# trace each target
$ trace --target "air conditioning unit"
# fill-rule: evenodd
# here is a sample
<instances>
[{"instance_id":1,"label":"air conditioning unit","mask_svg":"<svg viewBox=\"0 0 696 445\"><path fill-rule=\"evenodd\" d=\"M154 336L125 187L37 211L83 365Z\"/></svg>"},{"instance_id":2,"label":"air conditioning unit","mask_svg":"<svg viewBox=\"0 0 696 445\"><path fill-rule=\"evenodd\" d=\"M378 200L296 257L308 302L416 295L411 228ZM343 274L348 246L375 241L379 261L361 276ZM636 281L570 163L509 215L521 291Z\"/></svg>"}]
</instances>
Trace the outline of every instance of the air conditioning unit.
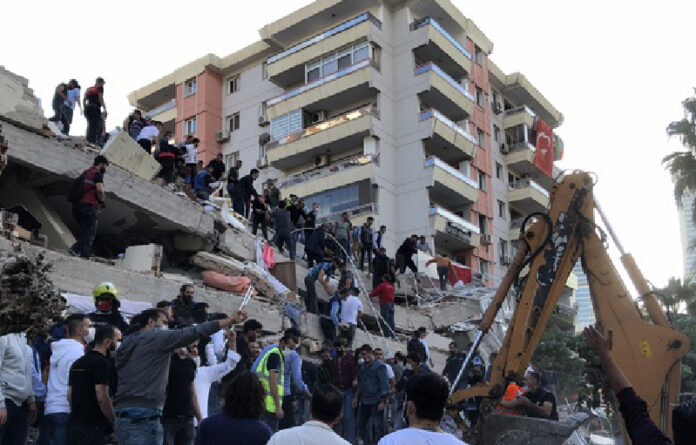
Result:
<instances>
[{"instance_id":1,"label":"air conditioning unit","mask_svg":"<svg viewBox=\"0 0 696 445\"><path fill-rule=\"evenodd\" d=\"M271 139L270 134L267 132L263 133L259 136L259 145L262 146L266 145Z\"/></svg>"},{"instance_id":2,"label":"air conditioning unit","mask_svg":"<svg viewBox=\"0 0 696 445\"><path fill-rule=\"evenodd\" d=\"M311 124L316 124L322 122L327 119L326 118L326 112L322 110L317 112L310 115L310 120Z\"/></svg>"},{"instance_id":3,"label":"air conditioning unit","mask_svg":"<svg viewBox=\"0 0 696 445\"><path fill-rule=\"evenodd\" d=\"M218 143L222 143L226 142L230 140L230 132L228 131L219 131L221 132L217 132L217 136L216 138Z\"/></svg>"},{"instance_id":4,"label":"air conditioning unit","mask_svg":"<svg viewBox=\"0 0 696 445\"><path fill-rule=\"evenodd\" d=\"M511 265L512 261L512 257L508 256L501 256L500 259L501 264L505 266L507 266Z\"/></svg>"},{"instance_id":5,"label":"air conditioning unit","mask_svg":"<svg viewBox=\"0 0 696 445\"><path fill-rule=\"evenodd\" d=\"M261 114L258 119L258 125L263 127L269 124L269 121L266 114Z\"/></svg>"},{"instance_id":6,"label":"air conditioning unit","mask_svg":"<svg viewBox=\"0 0 696 445\"><path fill-rule=\"evenodd\" d=\"M323 167L328 165L329 163L329 159L328 155L320 155L314 157L314 166L317 167Z\"/></svg>"},{"instance_id":7,"label":"air conditioning unit","mask_svg":"<svg viewBox=\"0 0 696 445\"><path fill-rule=\"evenodd\" d=\"M505 144L504 143L500 145L500 147L501 153L506 154L510 153L509 152L509 147Z\"/></svg>"},{"instance_id":8,"label":"air conditioning unit","mask_svg":"<svg viewBox=\"0 0 696 445\"><path fill-rule=\"evenodd\" d=\"M494 102L492 105L492 111L497 115L498 115L503 111L502 107L499 102Z\"/></svg>"},{"instance_id":9,"label":"air conditioning unit","mask_svg":"<svg viewBox=\"0 0 696 445\"><path fill-rule=\"evenodd\" d=\"M481 234L481 244L486 245L491 245L492 243L492 239L490 234Z\"/></svg>"}]
</instances>

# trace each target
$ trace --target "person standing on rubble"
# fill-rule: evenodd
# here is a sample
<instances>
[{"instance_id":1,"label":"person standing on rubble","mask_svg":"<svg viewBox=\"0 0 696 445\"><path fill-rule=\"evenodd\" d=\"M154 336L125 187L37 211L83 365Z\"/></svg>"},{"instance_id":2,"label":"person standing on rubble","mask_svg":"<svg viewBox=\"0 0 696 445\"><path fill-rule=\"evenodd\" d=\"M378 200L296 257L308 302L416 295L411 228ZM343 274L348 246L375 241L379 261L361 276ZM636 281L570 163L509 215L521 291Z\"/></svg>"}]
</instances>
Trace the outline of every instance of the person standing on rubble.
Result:
<instances>
[{"instance_id":1,"label":"person standing on rubble","mask_svg":"<svg viewBox=\"0 0 696 445\"><path fill-rule=\"evenodd\" d=\"M223 160L223 156L220 152L215 158L210 161L206 167L213 166L212 175L215 181L219 181L222 177L225 171L225 165Z\"/></svg>"},{"instance_id":2,"label":"person standing on rubble","mask_svg":"<svg viewBox=\"0 0 696 445\"><path fill-rule=\"evenodd\" d=\"M192 324L192 312L196 303L193 299L194 291L194 285L189 283L181 286L179 294L176 299L172 300L172 308L175 325L188 325Z\"/></svg>"},{"instance_id":3,"label":"person standing on rubble","mask_svg":"<svg viewBox=\"0 0 696 445\"><path fill-rule=\"evenodd\" d=\"M316 290L316 282L319 281L328 292L329 278L338 265L338 259L334 258L331 262L322 262L317 264L309 270L304 280L306 292L305 303L307 311L314 314L318 314L318 304Z\"/></svg>"},{"instance_id":4,"label":"person standing on rubble","mask_svg":"<svg viewBox=\"0 0 696 445\"><path fill-rule=\"evenodd\" d=\"M362 271L364 267L365 257L367 255L368 271L369 271L372 262L373 242L373 238L372 225L374 221L374 217L368 217L366 221L362 226L360 232L360 245L361 243L360 260L359 269Z\"/></svg>"},{"instance_id":5,"label":"person standing on rubble","mask_svg":"<svg viewBox=\"0 0 696 445\"><path fill-rule=\"evenodd\" d=\"M275 241L280 253L283 253L283 246L287 247L291 260L294 260L296 255L295 246L295 241L292 235L291 228L291 219L290 212L286 208L286 201L283 200L278 203L277 210L274 210L271 215L275 232Z\"/></svg>"},{"instance_id":6,"label":"person standing on rubble","mask_svg":"<svg viewBox=\"0 0 696 445\"><path fill-rule=\"evenodd\" d=\"M95 327L107 325L111 325L117 328L122 332L126 332L128 325L119 310L120 303L117 297L119 292L111 282L102 282L94 288L93 293L94 303L96 310L88 315Z\"/></svg>"},{"instance_id":7,"label":"person standing on rubble","mask_svg":"<svg viewBox=\"0 0 696 445\"><path fill-rule=\"evenodd\" d=\"M328 225L327 223L323 223L311 233L311 235L308 234L305 249L307 257L307 264L310 268L314 266L315 262L319 263L324 261L324 256L327 249L327 245L326 236ZM332 254L334 252L328 251Z\"/></svg>"},{"instance_id":8,"label":"person standing on rubble","mask_svg":"<svg viewBox=\"0 0 696 445\"><path fill-rule=\"evenodd\" d=\"M98 208L104 206L105 194L105 190L103 181L106 168L109 164L106 157L100 155L95 158L92 167L85 171L77 182L73 184L73 187L77 186L76 195L69 198L73 198L72 213L80 229L76 242L69 250L70 254L76 256L78 255L84 258L88 258L91 252L92 244L96 235L98 215Z\"/></svg>"},{"instance_id":9,"label":"person standing on rubble","mask_svg":"<svg viewBox=\"0 0 696 445\"><path fill-rule=\"evenodd\" d=\"M437 271L441 291L446 291L447 282L450 272L453 266L451 261L446 254L436 256L425 263L426 267L433 263L437 264L436 265Z\"/></svg>"},{"instance_id":10,"label":"person standing on rubble","mask_svg":"<svg viewBox=\"0 0 696 445\"><path fill-rule=\"evenodd\" d=\"M381 284L374 288L370 294L369 293L370 298L378 297L379 299L380 313L383 320L379 322L385 324L389 327L383 329L385 335L389 338L395 338L394 307L394 288L390 280L390 276L386 274L383 276Z\"/></svg>"},{"instance_id":11,"label":"person standing on rubble","mask_svg":"<svg viewBox=\"0 0 696 445\"><path fill-rule=\"evenodd\" d=\"M95 85L87 89L83 100L84 114L87 121L87 125L86 138L89 143L96 144L103 131L102 124L107 114L107 110L103 95L105 80L99 76L96 80Z\"/></svg>"},{"instance_id":12,"label":"person standing on rubble","mask_svg":"<svg viewBox=\"0 0 696 445\"><path fill-rule=\"evenodd\" d=\"M62 106L63 102L67 100L67 83L61 82L56 88L54 94L52 102L52 107L55 115L48 119L49 121L54 122L62 122Z\"/></svg>"},{"instance_id":13,"label":"person standing on rubble","mask_svg":"<svg viewBox=\"0 0 696 445\"><path fill-rule=\"evenodd\" d=\"M251 197L258 198L258 194L253 185L253 183L260 175L259 170L255 169L252 169L249 174L239 179L232 192L233 208L235 212L249 219L249 215L251 203Z\"/></svg>"},{"instance_id":14,"label":"person standing on rubble","mask_svg":"<svg viewBox=\"0 0 696 445\"><path fill-rule=\"evenodd\" d=\"M233 192L234 188L238 182L239 178L239 172L242 166L242 160L237 159L233 166L230 167L227 177L227 191L231 199L233 198Z\"/></svg>"},{"instance_id":15,"label":"person standing on rubble","mask_svg":"<svg viewBox=\"0 0 696 445\"><path fill-rule=\"evenodd\" d=\"M74 110L76 105L79 106L82 113L82 106L80 102L80 86L76 79L72 79L67 83L66 98L61 107L61 121L63 125L62 133L66 135L69 135L70 126L72 123Z\"/></svg>"},{"instance_id":16,"label":"person standing on rubble","mask_svg":"<svg viewBox=\"0 0 696 445\"><path fill-rule=\"evenodd\" d=\"M159 147L159 136L163 126L162 122L151 120L139 133L137 137L137 142L149 156L152 154L152 147Z\"/></svg>"},{"instance_id":17,"label":"person standing on rubble","mask_svg":"<svg viewBox=\"0 0 696 445\"><path fill-rule=\"evenodd\" d=\"M211 184L214 180L213 173L214 167L209 164L206 168L197 173L194 179L193 188L196 197L204 201L208 200L212 191Z\"/></svg>"},{"instance_id":18,"label":"person standing on rubble","mask_svg":"<svg viewBox=\"0 0 696 445\"><path fill-rule=\"evenodd\" d=\"M404 274L407 267L412 271L414 275L418 273L418 269L412 258L413 255L417 253L416 243L418 239L418 235L411 235L410 237L405 239L401 246L397 250L395 258L396 258L396 263L400 274Z\"/></svg>"}]
</instances>

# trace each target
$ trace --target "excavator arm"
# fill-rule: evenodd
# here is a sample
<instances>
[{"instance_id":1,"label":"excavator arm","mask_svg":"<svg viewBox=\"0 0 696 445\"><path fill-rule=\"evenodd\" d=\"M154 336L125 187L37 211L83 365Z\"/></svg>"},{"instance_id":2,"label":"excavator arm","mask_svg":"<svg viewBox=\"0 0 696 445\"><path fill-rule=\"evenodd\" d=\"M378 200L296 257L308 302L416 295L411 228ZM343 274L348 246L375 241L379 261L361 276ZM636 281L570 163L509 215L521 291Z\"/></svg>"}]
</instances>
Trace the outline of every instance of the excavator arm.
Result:
<instances>
[{"instance_id":1,"label":"excavator arm","mask_svg":"<svg viewBox=\"0 0 696 445\"><path fill-rule=\"evenodd\" d=\"M553 186L549 215L542 214L520 237L521 246L484 316L474 341L474 345L464 361L462 371L466 368L481 340L491 326L514 281L528 268L528 272L522 282L516 308L503 343L494 362L490 380L487 384L454 392L463 373L453 383L449 402L452 407L462 400L477 396L482 397L480 424L492 412L508 383L520 380L529 364L573 267L580 257L589 282L596 318L601 329L613 335L613 355L639 395L647 402L651 418L666 434L671 436L671 411L668 404L676 402L679 392L681 359L689 349L689 340L685 335L672 329L661 308L631 256L624 253L620 244L615 240L622 254L621 260L635 286L641 294L652 322L644 320L609 257L605 244L604 236L594 222L595 209L605 218L593 197L593 182L591 176L582 171L565 176ZM616 238L606 220L611 236Z\"/></svg>"}]
</instances>

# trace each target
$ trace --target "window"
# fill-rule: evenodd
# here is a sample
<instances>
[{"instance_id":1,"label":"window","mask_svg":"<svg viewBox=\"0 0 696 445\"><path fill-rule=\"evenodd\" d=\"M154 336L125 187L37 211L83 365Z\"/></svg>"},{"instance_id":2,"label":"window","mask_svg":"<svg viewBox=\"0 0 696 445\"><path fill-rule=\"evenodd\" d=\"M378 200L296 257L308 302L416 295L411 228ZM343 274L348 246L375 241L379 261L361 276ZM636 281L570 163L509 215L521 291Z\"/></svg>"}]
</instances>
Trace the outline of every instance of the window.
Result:
<instances>
[{"instance_id":1,"label":"window","mask_svg":"<svg viewBox=\"0 0 696 445\"><path fill-rule=\"evenodd\" d=\"M309 83L315 81L321 77L321 62L318 60L307 65L306 70L306 82Z\"/></svg>"},{"instance_id":2,"label":"window","mask_svg":"<svg viewBox=\"0 0 696 445\"><path fill-rule=\"evenodd\" d=\"M507 256L508 248L508 242L500 238L499 243L499 254L501 259Z\"/></svg>"},{"instance_id":3,"label":"window","mask_svg":"<svg viewBox=\"0 0 696 445\"><path fill-rule=\"evenodd\" d=\"M234 153L226 155L224 160L226 167L227 170L233 166L240 158L240 153L238 152L234 152Z\"/></svg>"},{"instance_id":4,"label":"window","mask_svg":"<svg viewBox=\"0 0 696 445\"><path fill-rule=\"evenodd\" d=\"M485 191L486 191L486 185L487 187L486 180L486 176L484 172L479 172L479 186L480 190Z\"/></svg>"},{"instance_id":5,"label":"window","mask_svg":"<svg viewBox=\"0 0 696 445\"><path fill-rule=\"evenodd\" d=\"M485 234L488 233L487 219L485 215L479 213L478 220L480 232L481 234Z\"/></svg>"},{"instance_id":6,"label":"window","mask_svg":"<svg viewBox=\"0 0 696 445\"><path fill-rule=\"evenodd\" d=\"M468 74L465 74L462 78L460 82L460 83L464 89L468 91L469 83Z\"/></svg>"},{"instance_id":7,"label":"window","mask_svg":"<svg viewBox=\"0 0 696 445\"><path fill-rule=\"evenodd\" d=\"M369 58L370 54L369 43L366 41L362 42L353 46L353 63Z\"/></svg>"},{"instance_id":8,"label":"window","mask_svg":"<svg viewBox=\"0 0 696 445\"><path fill-rule=\"evenodd\" d=\"M311 208L314 203L319 203L318 217L323 217L332 214L340 214L342 211L354 208L367 203L359 201L360 189L359 184L355 183L347 186L322 192L305 197L305 204L307 208Z\"/></svg>"},{"instance_id":9,"label":"window","mask_svg":"<svg viewBox=\"0 0 696 445\"><path fill-rule=\"evenodd\" d=\"M498 213L499 217L505 219L505 203L502 201L498 200Z\"/></svg>"},{"instance_id":10,"label":"window","mask_svg":"<svg viewBox=\"0 0 696 445\"><path fill-rule=\"evenodd\" d=\"M197 80L194 76L194 78L187 80L184 85L184 96L189 96L197 93Z\"/></svg>"},{"instance_id":11,"label":"window","mask_svg":"<svg viewBox=\"0 0 696 445\"><path fill-rule=\"evenodd\" d=\"M326 76L335 73L338 69L337 55L335 53L323 58L321 70L322 70L322 76Z\"/></svg>"},{"instance_id":12,"label":"window","mask_svg":"<svg viewBox=\"0 0 696 445\"><path fill-rule=\"evenodd\" d=\"M495 171L496 177L497 179L501 179L503 173L502 172L503 168L501 164L496 162Z\"/></svg>"},{"instance_id":13,"label":"window","mask_svg":"<svg viewBox=\"0 0 696 445\"><path fill-rule=\"evenodd\" d=\"M470 161L466 160L468 161L462 161L460 165L460 171L466 175L464 176L470 177L470 173L471 165Z\"/></svg>"},{"instance_id":14,"label":"window","mask_svg":"<svg viewBox=\"0 0 696 445\"><path fill-rule=\"evenodd\" d=\"M239 89L240 75L236 75L228 80L228 89L227 93L230 94L237 92Z\"/></svg>"},{"instance_id":15,"label":"window","mask_svg":"<svg viewBox=\"0 0 696 445\"><path fill-rule=\"evenodd\" d=\"M479 262L480 272L484 277L484 279L487 279L487 275L489 274L489 263L483 259L479 259Z\"/></svg>"},{"instance_id":16,"label":"window","mask_svg":"<svg viewBox=\"0 0 696 445\"><path fill-rule=\"evenodd\" d=\"M495 142L499 142L500 138L500 129L498 126L494 125L493 128L493 134L494 140Z\"/></svg>"},{"instance_id":17,"label":"window","mask_svg":"<svg viewBox=\"0 0 696 445\"><path fill-rule=\"evenodd\" d=\"M475 62L479 65L483 65L484 57L484 53L480 47L476 46L475 47L475 53L474 51L475 58Z\"/></svg>"},{"instance_id":18,"label":"window","mask_svg":"<svg viewBox=\"0 0 696 445\"><path fill-rule=\"evenodd\" d=\"M476 88L476 102L478 106L484 107L485 105L485 95L482 89L477 87Z\"/></svg>"},{"instance_id":19,"label":"window","mask_svg":"<svg viewBox=\"0 0 696 445\"><path fill-rule=\"evenodd\" d=\"M240 126L240 114L241 113L237 112L228 117L228 130L231 132L238 130L239 130Z\"/></svg>"},{"instance_id":20,"label":"window","mask_svg":"<svg viewBox=\"0 0 696 445\"><path fill-rule=\"evenodd\" d=\"M197 118L193 118L185 121L184 124L185 133L188 135L191 134L191 135L196 134L197 128Z\"/></svg>"},{"instance_id":21,"label":"window","mask_svg":"<svg viewBox=\"0 0 696 445\"><path fill-rule=\"evenodd\" d=\"M481 130L478 130L477 133L478 141L478 145L483 148L485 149L486 147L485 134L486 133Z\"/></svg>"},{"instance_id":22,"label":"window","mask_svg":"<svg viewBox=\"0 0 696 445\"><path fill-rule=\"evenodd\" d=\"M497 93L493 90L491 90L491 102L492 108L496 108L495 107L498 102L498 97Z\"/></svg>"},{"instance_id":23,"label":"window","mask_svg":"<svg viewBox=\"0 0 696 445\"><path fill-rule=\"evenodd\" d=\"M352 56L351 55L351 47L346 48L346 49L339 51L337 56L337 60L338 70L346 68L351 65Z\"/></svg>"},{"instance_id":24,"label":"window","mask_svg":"<svg viewBox=\"0 0 696 445\"><path fill-rule=\"evenodd\" d=\"M305 65L306 83L315 81L322 77L332 74L340 70L347 68L351 65L369 58L371 53L371 47L369 42L365 40L358 43L342 48L335 52L326 55L321 58L310 62ZM372 51L373 55L375 51L373 47Z\"/></svg>"}]
</instances>

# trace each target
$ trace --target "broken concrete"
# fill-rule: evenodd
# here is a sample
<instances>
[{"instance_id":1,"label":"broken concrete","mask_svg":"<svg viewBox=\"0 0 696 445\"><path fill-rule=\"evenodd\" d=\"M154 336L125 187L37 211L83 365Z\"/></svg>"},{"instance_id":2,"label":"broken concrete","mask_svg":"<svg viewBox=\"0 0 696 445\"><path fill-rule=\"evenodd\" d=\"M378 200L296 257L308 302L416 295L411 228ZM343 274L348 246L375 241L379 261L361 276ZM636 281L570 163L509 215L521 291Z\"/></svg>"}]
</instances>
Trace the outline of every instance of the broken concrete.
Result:
<instances>
[{"instance_id":1,"label":"broken concrete","mask_svg":"<svg viewBox=\"0 0 696 445\"><path fill-rule=\"evenodd\" d=\"M159 274L163 255L163 250L162 246L155 244L137 246L129 246L126 250L124 255L117 265L120 267L137 272L151 273L155 275Z\"/></svg>"},{"instance_id":2,"label":"broken concrete","mask_svg":"<svg viewBox=\"0 0 696 445\"><path fill-rule=\"evenodd\" d=\"M46 124L47 120L37 98L34 97L33 90L29 88L27 79L10 72L0 65L0 115L4 117L11 122L38 130L42 130Z\"/></svg>"},{"instance_id":3,"label":"broken concrete","mask_svg":"<svg viewBox=\"0 0 696 445\"><path fill-rule=\"evenodd\" d=\"M119 131L111 136L100 153L107 158L111 164L118 166L130 172L139 177L148 181L152 180L161 168L160 164L125 132Z\"/></svg>"}]
</instances>

